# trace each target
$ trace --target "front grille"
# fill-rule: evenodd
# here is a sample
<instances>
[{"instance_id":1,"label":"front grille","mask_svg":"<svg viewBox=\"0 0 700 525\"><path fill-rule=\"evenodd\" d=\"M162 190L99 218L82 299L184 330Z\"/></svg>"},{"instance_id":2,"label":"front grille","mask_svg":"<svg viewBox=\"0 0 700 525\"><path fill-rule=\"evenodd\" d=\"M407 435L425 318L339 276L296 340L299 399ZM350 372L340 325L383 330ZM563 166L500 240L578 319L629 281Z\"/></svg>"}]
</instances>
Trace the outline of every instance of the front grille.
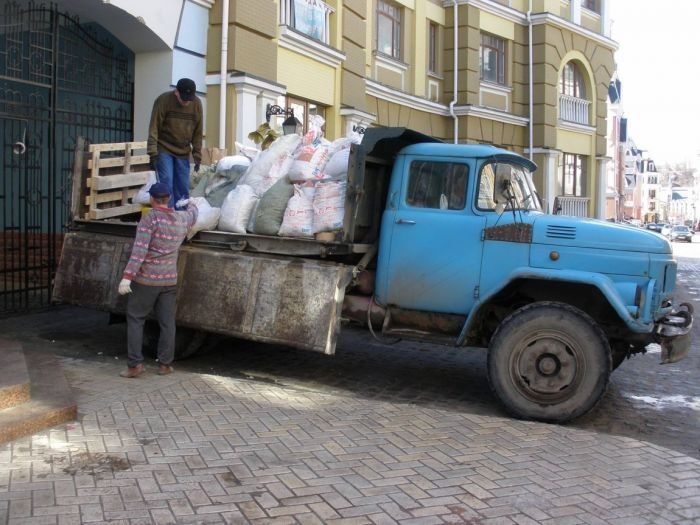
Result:
<instances>
[{"instance_id":1,"label":"front grille","mask_svg":"<svg viewBox=\"0 0 700 525\"><path fill-rule=\"evenodd\" d=\"M572 240L576 238L576 228L571 226L548 225L546 231L546 237L550 238L561 239L565 239Z\"/></svg>"}]
</instances>

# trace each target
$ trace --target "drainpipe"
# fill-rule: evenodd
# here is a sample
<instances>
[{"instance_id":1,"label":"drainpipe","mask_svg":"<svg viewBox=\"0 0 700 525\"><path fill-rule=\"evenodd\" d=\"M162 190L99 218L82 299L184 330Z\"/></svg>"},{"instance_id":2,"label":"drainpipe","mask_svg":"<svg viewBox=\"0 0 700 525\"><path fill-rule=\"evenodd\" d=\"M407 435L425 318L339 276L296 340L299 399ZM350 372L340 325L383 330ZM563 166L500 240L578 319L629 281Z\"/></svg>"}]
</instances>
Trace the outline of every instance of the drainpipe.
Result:
<instances>
[{"instance_id":1,"label":"drainpipe","mask_svg":"<svg viewBox=\"0 0 700 525\"><path fill-rule=\"evenodd\" d=\"M457 103L458 91L457 93L458 87L458 0L453 0L453 12L454 38L453 61L453 99L449 105L449 111L450 115L453 119L454 125L454 144L458 144L458 117L454 111L454 107Z\"/></svg>"},{"instance_id":2,"label":"drainpipe","mask_svg":"<svg viewBox=\"0 0 700 525\"><path fill-rule=\"evenodd\" d=\"M532 30L533 26L531 17L532 7L532 0L529 0L528 5L527 17L528 25L528 47L529 85L529 160L533 161L533 114L534 110L533 91L533 57Z\"/></svg>"},{"instance_id":3,"label":"drainpipe","mask_svg":"<svg viewBox=\"0 0 700 525\"><path fill-rule=\"evenodd\" d=\"M219 148L226 148L226 97L227 75L228 36L229 0L223 0L222 5L222 25L221 48L220 92L219 132Z\"/></svg>"}]
</instances>

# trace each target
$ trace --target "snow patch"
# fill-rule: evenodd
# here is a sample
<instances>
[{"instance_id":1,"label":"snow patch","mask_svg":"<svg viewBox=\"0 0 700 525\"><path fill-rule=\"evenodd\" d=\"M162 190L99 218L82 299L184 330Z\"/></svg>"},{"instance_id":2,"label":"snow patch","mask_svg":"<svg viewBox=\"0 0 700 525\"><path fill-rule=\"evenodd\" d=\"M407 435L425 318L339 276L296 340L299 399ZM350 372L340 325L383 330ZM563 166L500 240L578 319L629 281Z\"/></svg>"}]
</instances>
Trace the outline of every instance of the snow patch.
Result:
<instances>
[{"instance_id":1,"label":"snow patch","mask_svg":"<svg viewBox=\"0 0 700 525\"><path fill-rule=\"evenodd\" d=\"M691 396L675 395L655 397L651 396L639 396L625 393L624 396L630 399L651 405L653 408L660 409L673 407L678 408L691 408L689 409L700 411L700 397Z\"/></svg>"}]
</instances>

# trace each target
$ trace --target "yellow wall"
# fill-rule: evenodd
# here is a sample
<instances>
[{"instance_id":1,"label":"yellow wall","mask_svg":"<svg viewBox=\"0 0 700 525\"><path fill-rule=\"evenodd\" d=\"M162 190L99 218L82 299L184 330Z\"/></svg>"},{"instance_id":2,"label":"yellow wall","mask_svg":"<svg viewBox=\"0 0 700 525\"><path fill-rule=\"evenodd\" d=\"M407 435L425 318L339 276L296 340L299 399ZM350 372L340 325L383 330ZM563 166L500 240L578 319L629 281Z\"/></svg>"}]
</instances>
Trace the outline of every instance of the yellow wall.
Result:
<instances>
[{"instance_id":1,"label":"yellow wall","mask_svg":"<svg viewBox=\"0 0 700 525\"><path fill-rule=\"evenodd\" d=\"M514 22L509 21L486 12L482 11L480 14L480 29L485 32L510 40L514 40L515 36L515 26Z\"/></svg>"},{"instance_id":2,"label":"yellow wall","mask_svg":"<svg viewBox=\"0 0 700 525\"><path fill-rule=\"evenodd\" d=\"M277 81L286 86L289 94L301 97L330 106L334 104L335 98L336 76L335 68L320 63L283 48L279 48Z\"/></svg>"},{"instance_id":3,"label":"yellow wall","mask_svg":"<svg viewBox=\"0 0 700 525\"><path fill-rule=\"evenodd\" d=\"M590 156L594 154L594 137L591 135L559 128L557 130L557 149L564 152Z\"/></svg>"}]
</instances>

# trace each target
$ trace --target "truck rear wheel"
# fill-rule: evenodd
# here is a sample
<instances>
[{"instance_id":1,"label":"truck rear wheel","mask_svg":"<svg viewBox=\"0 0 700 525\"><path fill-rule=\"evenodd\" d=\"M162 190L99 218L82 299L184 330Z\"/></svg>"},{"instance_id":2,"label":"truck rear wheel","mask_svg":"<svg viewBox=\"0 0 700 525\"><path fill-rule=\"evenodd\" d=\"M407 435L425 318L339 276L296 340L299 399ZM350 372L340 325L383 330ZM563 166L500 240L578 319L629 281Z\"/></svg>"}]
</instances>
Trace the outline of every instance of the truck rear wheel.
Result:
<instances>
[{"instance_id":1,"label":"truck rear wheel","mask_svg":"<svg viewBox=\"0 0 700 525\"><path fill-rule=\"evenodd\" d=\"M583 312L564 303L541 302L528 305L510 314L500 325L491 340L488 356L488 375L491 388L509 412L520 418L560 423L579 417L593 408L605 392L612 368L610 348L604 334L591 318Z\"/></svg>"}]
</instances>

